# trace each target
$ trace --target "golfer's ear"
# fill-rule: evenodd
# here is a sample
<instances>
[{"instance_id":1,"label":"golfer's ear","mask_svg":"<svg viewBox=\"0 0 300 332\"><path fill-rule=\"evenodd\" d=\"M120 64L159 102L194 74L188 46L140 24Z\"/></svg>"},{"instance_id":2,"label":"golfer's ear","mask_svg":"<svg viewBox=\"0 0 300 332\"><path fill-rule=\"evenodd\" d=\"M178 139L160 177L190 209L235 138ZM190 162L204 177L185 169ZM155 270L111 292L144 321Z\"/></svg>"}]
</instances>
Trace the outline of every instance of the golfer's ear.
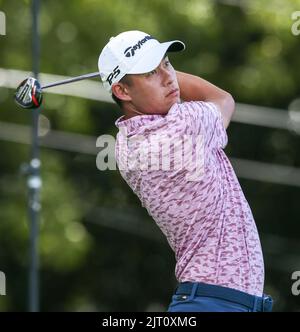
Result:
<instances>
[{"instance_id":1,"label":"golfer's ear","mask_svg":"<svg viewBox=\"0 0 300 332\"><path fill-rule=\"evenodd\" d=\"M112 85L112 93L119 99L125 101L130 101L131 99L129 92L126 86L122 83L116 83Z\"/></svg>"}]
</instances>

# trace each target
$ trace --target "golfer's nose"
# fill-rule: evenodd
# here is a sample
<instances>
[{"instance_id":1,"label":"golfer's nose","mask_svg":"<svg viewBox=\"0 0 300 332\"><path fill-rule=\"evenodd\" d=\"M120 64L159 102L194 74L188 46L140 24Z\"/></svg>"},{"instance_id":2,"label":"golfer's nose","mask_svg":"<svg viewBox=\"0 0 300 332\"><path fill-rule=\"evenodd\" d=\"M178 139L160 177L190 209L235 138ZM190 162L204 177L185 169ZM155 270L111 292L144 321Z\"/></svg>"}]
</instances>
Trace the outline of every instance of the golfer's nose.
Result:
<instances>
[{"instance_id":1,"label":"golfer's nose","mask_svg":"<svg viewBox=\"0 0 300 332\"><path fill-rule=\"evenodd\" d=\"M168 86L168 85L172 84L173 79L171 71L167 68L163 68L161 69L162 71L162 82L164 86Z\"/></svg>"}]
</instances>

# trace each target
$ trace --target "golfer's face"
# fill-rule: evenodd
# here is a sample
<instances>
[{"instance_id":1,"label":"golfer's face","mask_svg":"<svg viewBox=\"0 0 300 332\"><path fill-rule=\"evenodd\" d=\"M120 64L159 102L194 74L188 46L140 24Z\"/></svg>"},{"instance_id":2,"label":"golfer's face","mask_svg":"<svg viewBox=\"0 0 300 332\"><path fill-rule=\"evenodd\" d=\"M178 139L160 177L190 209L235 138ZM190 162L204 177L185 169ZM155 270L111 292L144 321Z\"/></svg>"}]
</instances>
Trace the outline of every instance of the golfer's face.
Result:
<instances>
[{"instance_id":1,"label":"golfer's face","mask_svg":"<svg viewBox=\"0 0 300 332\"><path fill-rule=\"evenodd\" d=\"M157 68L148 73L144 74L132 75L132 85L128 88L132 103L138 111L148 114L166 114L174 103L180 102L180 93L176 75L176 73L169 60L166 56Z\"/></svg>"}]
</instances>

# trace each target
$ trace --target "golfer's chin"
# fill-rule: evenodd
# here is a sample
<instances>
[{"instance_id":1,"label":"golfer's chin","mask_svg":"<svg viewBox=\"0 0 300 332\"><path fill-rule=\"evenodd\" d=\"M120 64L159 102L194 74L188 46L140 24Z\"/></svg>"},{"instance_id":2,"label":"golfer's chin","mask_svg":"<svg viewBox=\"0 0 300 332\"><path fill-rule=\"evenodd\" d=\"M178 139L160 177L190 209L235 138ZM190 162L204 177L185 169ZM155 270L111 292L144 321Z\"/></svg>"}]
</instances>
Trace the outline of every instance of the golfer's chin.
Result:
<instances>
[{"instance_id":1,"label":"golfer's chin","mask_svg":"<svg viewBox=\"0 0 300 332\"><path fill-rule=\"evenodd\" d=\"M168 103L164 109L157 113L163 115L168 114L168 113L173 105L177 103L177 101L175 101L171 103Z\"/></svg>"},{"instance_id":2,"label":"golfer's chin","mask_svg":"<svg viewBox=\"0 0 300 332\"><path fill-rule=\"evenodd\" d=\"M178 96L177 98L177 96L173 98L168 102L168 109L167 113L170 109L174 104L181 103L180 97Z\"/></svg>"},{"instance_id":3,"label":"golfer's chin","mask_svg":"<svg viewBox=\"0 0 300 332\"><path fill-rule=\"evenodd\" d=\"M179 93L178 95L176 95L169 99L170 105L172 106L177 103L180 103L181 102Z\"/></svg>"}]
</instances>

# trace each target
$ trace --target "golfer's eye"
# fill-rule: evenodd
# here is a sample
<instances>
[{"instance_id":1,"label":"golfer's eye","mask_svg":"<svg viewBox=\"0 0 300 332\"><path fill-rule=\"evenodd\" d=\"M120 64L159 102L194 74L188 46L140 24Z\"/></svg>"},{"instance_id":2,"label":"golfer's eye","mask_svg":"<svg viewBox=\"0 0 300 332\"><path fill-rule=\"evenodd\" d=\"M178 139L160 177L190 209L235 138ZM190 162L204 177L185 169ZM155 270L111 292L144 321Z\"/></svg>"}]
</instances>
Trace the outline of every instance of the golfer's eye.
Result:
<instances>
[{"instance_id":1,"label":"golfer's eye","mask_svg":"<svg viewBox=\"0 0 300 332\"><path fill-rule=\"evenodd\" d=\"M147 73L147 76L151 76L157 73L157 72L156 68L155 70L150 71L152 72Z\"/></svg>"}]
</instances>

